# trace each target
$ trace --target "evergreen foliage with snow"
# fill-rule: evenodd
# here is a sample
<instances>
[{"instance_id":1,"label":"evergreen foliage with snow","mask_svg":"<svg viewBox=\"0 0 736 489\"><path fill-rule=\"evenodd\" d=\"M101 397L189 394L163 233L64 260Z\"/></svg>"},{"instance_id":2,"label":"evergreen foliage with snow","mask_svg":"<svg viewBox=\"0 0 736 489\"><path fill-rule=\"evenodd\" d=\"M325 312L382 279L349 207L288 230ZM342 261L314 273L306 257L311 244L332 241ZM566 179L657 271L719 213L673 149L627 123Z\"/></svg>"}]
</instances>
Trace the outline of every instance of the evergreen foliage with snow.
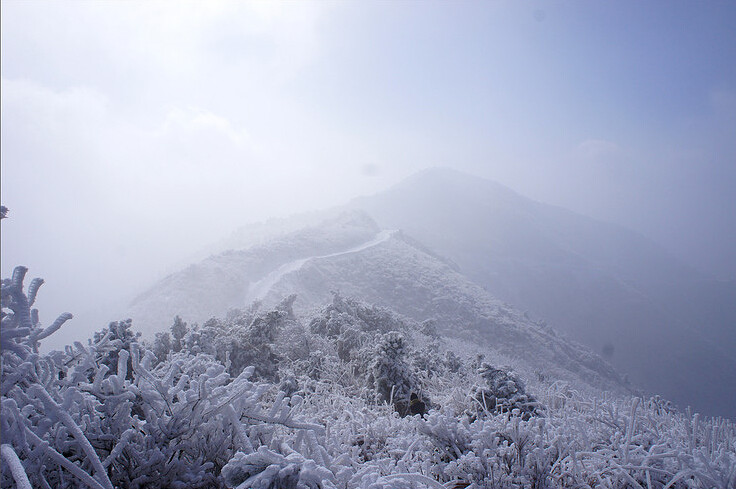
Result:
<instances>
[{"instance_id":1,"label":"evergreen foliage with snow","mask_svg":"<svg viewBox=\"0 0 736 489\"><path fill-rule=\"evenodd\" d=\"M496 368L484 362L477 371L485 382L483 386L476 388L472 398L475 402L472 409L476 414L513 412L516 410L521 417L526 420L532 415L539 414L541 408L534 397L526 393L524 385L520 379L507 370Z\"/></svg>"}]
</instances>

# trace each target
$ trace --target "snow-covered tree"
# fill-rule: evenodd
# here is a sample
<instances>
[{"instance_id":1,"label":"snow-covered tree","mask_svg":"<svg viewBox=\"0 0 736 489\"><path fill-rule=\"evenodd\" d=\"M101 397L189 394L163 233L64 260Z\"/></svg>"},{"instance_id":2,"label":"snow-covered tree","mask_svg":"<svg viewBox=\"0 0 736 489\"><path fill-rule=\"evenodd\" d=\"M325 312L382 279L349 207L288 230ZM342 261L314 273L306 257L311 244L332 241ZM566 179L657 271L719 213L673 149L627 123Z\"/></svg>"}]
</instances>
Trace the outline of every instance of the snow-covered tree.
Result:
<instances>
[{"instance_id":1,"label":"snow-covered tree","mask_svg":"<svg viewBox=\"0 0 736 489\"><path fill-rule=\"evenodd\" d=\"M471 406L470 411L478 415L482 415L490 413L503 413L516 411L526 420L532 415L541 413L541 407L535 398L527 393L523 381L507 370L496 368L487 363L483 363L478 371L485 384L475 388L471 396Z\"/></svg>"}]
</instances>

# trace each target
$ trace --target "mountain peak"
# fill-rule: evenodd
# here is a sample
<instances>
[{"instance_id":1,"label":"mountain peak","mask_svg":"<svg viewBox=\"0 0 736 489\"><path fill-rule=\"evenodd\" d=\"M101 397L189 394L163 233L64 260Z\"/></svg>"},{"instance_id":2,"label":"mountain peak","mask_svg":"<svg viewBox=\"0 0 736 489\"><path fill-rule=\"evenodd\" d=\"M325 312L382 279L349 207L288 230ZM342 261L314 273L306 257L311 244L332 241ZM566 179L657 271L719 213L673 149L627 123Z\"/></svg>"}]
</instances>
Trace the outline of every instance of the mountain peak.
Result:
<instances>
[{"instance_id":1,"label":"mountain peak","mask_svg":"<svg viewBox=\"0 0 736 489\"><path fill-rule=\"evenodd\" d=\"M697 297L694 291L705 290L702 276L672 257L661 247L630 230L527 198L498 183L447 168L428 168L413 175L384 192L354 200L351 205L366 211L384 228L400 229L430 249L456 263L463 274L497 297L548 321L557 329L600 352L606 352L613 364L643 387L666 395L677 402L713 412L733 413L732 400L724 401L719 387L706 387L701 378L719 379L713 385L736 387L736 335L732 332L734 293L712 284L708 297ZM673 365L668 359L674 355L694 361ZM714 310L707 323L702 317Z\"/></svg>"},{"instance_id":2,"label":"mountain peak","mask_svg":"<svg viewBox=\"0 0 736 489\"><path fill-rule=\"evenodd\" d=\"M412 195L422 193L435 198L451 197L455 198L457 193L475 197L485 196L487 198L493 197L497 198L525 200L522 196L511 189L495 181L467 173L448 167L439 166L425 169L413 174L387 190L377 195L401 192L408 192Z\"/></svg>"}]
</instances>

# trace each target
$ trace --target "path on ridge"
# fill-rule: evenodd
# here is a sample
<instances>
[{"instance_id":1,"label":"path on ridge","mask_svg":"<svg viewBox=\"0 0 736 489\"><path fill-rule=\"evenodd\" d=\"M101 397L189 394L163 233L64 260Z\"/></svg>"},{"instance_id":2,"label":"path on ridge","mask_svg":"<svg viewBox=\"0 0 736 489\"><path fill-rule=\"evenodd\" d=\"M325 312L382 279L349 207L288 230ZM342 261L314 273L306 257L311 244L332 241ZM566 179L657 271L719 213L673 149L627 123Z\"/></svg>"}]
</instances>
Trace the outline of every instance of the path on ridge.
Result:
<instances>
[{"instance_id":1,"label":"path on ridge","mask_svg":"<svg viewBox=\"0 0 736 489\"><path fill-rule=\"evenodd\" d=\"M360 245L350 248L346 250L325 255L307 257L287 262L258 281L250 284L246 296L245 304L249 305L254 301L263 299L271 289L283 276L301 269L304 264L311 260L330 258L347 254L356 253L375 246L387 240L397 232L397 230L382 230L372 239Z\"/></svg>"}]
</instances>

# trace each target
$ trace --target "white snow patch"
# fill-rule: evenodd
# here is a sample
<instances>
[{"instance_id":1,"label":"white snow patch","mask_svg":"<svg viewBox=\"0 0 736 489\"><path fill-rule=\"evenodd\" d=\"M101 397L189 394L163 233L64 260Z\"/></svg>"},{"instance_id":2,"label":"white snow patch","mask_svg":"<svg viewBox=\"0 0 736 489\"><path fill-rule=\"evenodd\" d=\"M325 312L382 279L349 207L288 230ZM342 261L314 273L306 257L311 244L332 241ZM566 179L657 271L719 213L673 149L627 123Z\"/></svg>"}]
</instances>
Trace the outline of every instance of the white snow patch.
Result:
<instances>
[{"instance_id":1,"label":"white snow patch","mask_svg":"<svg viewBox=\"0 0 736 489\"><path fill-rule=\"evenodd\" d=\"M275 284L284 276L300 269L307 262L311 260L329 258L359 252L375 246L387 240L399 230L382 230L372 239L362 244L346 250L325 255L308 257L295 260L286 263L281 266L267 275L262 279L256 282L250 283L246 297L245 303L249 304L257 300L262 300Z\"/></svg>"}]
</instances>

